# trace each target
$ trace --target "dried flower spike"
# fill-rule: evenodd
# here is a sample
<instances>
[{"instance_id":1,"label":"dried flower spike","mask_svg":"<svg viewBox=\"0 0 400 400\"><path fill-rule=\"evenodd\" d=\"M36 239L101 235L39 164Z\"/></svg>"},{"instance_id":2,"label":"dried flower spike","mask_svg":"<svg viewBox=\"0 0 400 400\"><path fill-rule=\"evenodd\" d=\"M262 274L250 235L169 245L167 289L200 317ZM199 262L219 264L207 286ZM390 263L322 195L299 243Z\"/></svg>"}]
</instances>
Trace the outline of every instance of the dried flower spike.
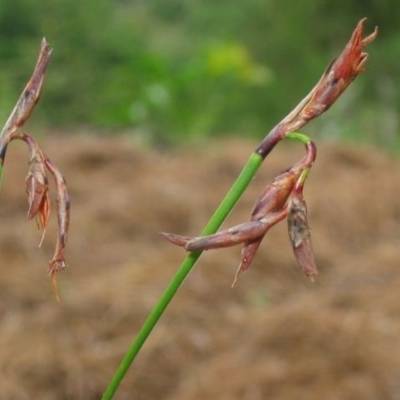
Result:
<instances>
[{"instance_id":1,"label":"dried flower spike","mask_svg":"<svg viewBox=\"0 0 400 400\"><path fill-rule=\"evenodd\" d=\"M29 170L25 182L25 187L28 198L29 207L28 212L28 219L36 218L37 224L42 233L40 244L42 243L48 222L50 213L49 186L46 171L50 172L56 183L57 198L58 232L56 246L53 258L49 263L48 272L52 282L55 295L57 300L59 299L55 274L66 267L64 254L68 236L70 213L70 202L64 178L58 169L43 152L33 137L20 132L20 129L31 115L40 97L43 83L52 51L47 42L43 39L39 56L36 66L32 75L7 121L0 135L0 166L3 166L8 145L12 140L21 140L28 144L30 152ZM0 173L1 182L2 167Z\"/></svg>"}]
</instances>

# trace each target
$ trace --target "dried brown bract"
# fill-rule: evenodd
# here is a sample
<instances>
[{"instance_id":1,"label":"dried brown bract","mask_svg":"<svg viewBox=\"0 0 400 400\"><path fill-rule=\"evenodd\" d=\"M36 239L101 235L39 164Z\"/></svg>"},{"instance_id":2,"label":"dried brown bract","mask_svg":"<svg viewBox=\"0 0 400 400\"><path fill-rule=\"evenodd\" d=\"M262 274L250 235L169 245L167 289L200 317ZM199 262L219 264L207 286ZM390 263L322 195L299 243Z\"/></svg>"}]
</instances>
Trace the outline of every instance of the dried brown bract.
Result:
<instances>
[{"instance_id":1,"label":"dried brown bract","mask_svg":"<svg viewBox=\"0 0 400 400\"><path fill-rule=\"evenodd\" d=\"M309 227L307 215L307 207L302 192L302 186L294 190L290 199L288 207L289 211L287 217L289 238L291 242L294 254L298 263L302 269L305 275L309 277L313 280L313 276L317 275L318 273L314 258L311 237L311 231Z\"/></svg>"},{"instance_id":2,"label":"dried brown bract","mask_svg":"<svg viewBox=\"0 0 400 400\"><path fill-rule=\"evenodd\" d=\"M29 219L36 218L38 227L42 232L42 238L39 245L40 246L44 238L50 214L49 185L45 170L44 156L41 150L35 141L29 136L25 134L12 136L14 139L19 138L27 143L30 149L31 156L30 157L28 173L25 180L25 186L29 205L27 218Z\"/></svg>"},{"instance_id":3,"label":"dried brown bract","mask_svg":"<svg viewBox=\"0 0 400 400\"><path fill-rule=\"evenodd\" d=\"M64 256L64 253L68 238L68 234L70 218L70 201L66 186L65 180L58 168L46 157L45 165L53 176L56 184L57 199L58 233L55 251L53 258L50 262L48 271L49 275L53 277L55 273L65 268L66 264Z\"/></svg>"},{"instance_id":4,"label":"dried brown bract","mask_svg":"<svg viewBox=\"0 0 400 400\"><path fill-rule=\"evenodd\" d=\"M43 39L37 64L31 77L6 123L0 135L0 162L1 172L4 164L7 148L10 142L14 140L21 140L28 144L30 155L28 172L25 181L25 187L28 198L28 219L36 219L39 228L42 232L41 244L44 237L50 214L49 184L47 175L48 171L53 177L56 185L57 198L58 232L55 253L49 264L48 272L51 278L56 298L59 301L55 273L65 268L66 264L64 254L68 236L70 204L64 178L58 169L43 152L36 140L31 136L19 131L31 115L40 97L43 83L52 51L45 39Z\"/></svg>"}]
</instances>

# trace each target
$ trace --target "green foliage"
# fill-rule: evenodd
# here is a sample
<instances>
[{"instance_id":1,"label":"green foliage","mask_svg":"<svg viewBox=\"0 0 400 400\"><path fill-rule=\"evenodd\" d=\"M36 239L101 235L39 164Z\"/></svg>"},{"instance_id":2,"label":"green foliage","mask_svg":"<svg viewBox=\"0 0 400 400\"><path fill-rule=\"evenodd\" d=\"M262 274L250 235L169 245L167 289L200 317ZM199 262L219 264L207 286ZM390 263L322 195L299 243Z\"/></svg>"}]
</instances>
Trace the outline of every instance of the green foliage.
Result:
<instances>
[{"instance_id":1,"label":"green foliage","mask_svg":"<svg viewBox=\"0 0 400 400\"><path fill-rule=\"evenodd\" d=\"M356 88L350 105L353 117L362 112L364 105L378 103L392 116L398 113L399 93L394 84L398 63L396 55L400 46L400 33L397 28L398 8L393 0L385 2L369 1L362 4L341 0L333 4L317 0L283 3L276 0L206 0L197 2L177 0L127 0L123 1L101 0L44 0L35 3L29 0L3 0L0 5L0 57L1 71L0 116L6 117L28 77L43 35L54 48L53 60L49 71L43 103L37 117L52 127L80 124L111 129L131 127L160 141L174 142L187 138L197 138L208 134L235 133L264 135L264 131L281 118L285 111L307 93L317 80L330 60L340 51L358 20L365 16L369 17L369 27L381 25L380 39L371 48L370 74ZM317 128L323 133L329 130L322 122ZM395 123L389 135L395 135ZM359 129L354 124L347 129Z\"/></svg>"}]
</instances>

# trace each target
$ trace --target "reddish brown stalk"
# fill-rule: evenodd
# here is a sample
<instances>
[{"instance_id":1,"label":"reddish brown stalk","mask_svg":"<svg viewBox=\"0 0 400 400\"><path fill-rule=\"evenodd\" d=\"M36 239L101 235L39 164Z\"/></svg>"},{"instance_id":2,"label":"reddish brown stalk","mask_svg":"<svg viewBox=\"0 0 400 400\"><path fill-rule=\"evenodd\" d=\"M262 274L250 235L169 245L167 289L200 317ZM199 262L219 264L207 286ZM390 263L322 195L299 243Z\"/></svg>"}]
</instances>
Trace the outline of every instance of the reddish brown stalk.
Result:
<instances>
[{"instance_id":1,"label":"reddish brown stalk","mask_svg":"<svg viewBox=\"0 0 400 400\"><path fill-rule=\"evenodd\" d=\"M369 55L363 49L375 39L379 30L375 28L374 32L363 39L363 31L364 17L357 25L348 43L340 56L329 65L317 84L307 96L301 101L297 107L276 126L271 131L257 148L256 153L265 158L280 140L284 137L286 133L295 131L299 129L310 121L329 109L350 84L355 79L359 73L365 71L365 64Z\"/></svg>"}]
</instances>

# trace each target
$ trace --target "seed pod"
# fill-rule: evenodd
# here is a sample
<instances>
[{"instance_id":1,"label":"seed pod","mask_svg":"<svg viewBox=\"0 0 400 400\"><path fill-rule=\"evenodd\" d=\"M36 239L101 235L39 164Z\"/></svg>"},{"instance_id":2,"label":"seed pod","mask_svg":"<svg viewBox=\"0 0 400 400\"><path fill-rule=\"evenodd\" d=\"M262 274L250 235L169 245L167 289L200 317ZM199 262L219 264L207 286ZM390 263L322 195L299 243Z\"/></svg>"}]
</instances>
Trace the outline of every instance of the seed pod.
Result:
<instances>
[{"instance_id":1,"label":"seed pod","mask_svg":"<svg viewBox=\"0 0 400 400\"><path fill-rule=\"evenodd\" d=\"M288 230L289 236L296 259L303 271L305 275L312 278L314 276L318 274L313 254L310 230L307 217L307 209L305 201L300 191L295 191L290 199L288 216L287 214Z\"/></svg>"}]
</instances>

